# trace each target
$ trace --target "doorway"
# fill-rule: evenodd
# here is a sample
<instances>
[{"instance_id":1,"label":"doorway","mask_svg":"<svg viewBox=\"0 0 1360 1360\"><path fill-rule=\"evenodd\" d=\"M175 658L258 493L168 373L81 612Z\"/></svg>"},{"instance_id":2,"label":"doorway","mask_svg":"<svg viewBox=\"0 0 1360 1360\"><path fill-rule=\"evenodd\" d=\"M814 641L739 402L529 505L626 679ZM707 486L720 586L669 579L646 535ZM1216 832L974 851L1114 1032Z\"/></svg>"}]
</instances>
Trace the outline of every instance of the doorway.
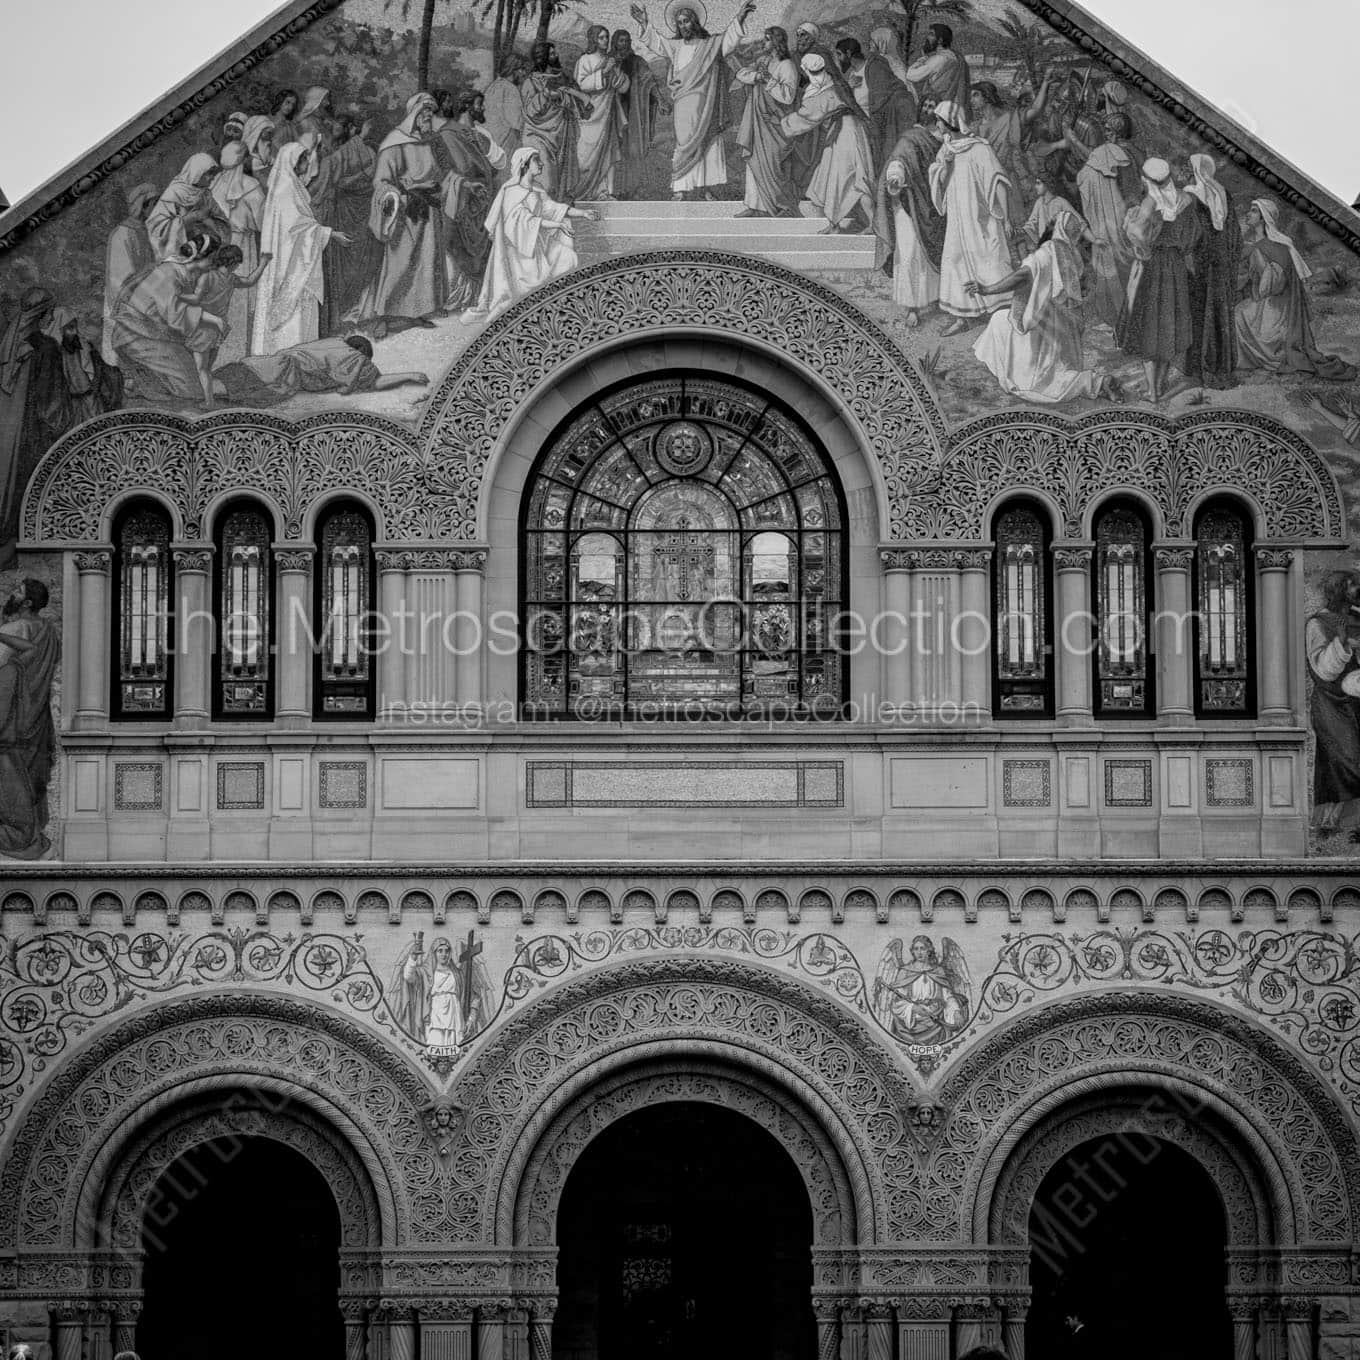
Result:
<instances>
[{"instance_id":1,"label":"doorway","mask_svg":"<svg viewBox=\"0 0 1360 1360\"><path fill-rule=\"evenodd\" d=\"M297 1151L271 1139L253 1138L208 1140L183 1155L163 1173L149 1201L143 1228L145 1306L137 1328L137 1351L156 1360L225 1360L256 1349L298 1360L333 1360L344 1355L343 1326L338 1308L340 1220L333 1194L319 1171Z\"/></svg>"},{"instance_id":2,"label":"doorway","mask_svg":"<svg viewBox=\"0 0 1360 1360\"><path fill-rule=\"evenodd\" d=\"M1232 1330L1225 1299L1226 1221L1221 1199L1209 1175L1195 1159L1171 1143L1132 1131L1086 1142L1059 1162L1043 1180L1030 1213L1030 1276L1033 1295L1026 1330L1026 1354L1056 1360L1232 1360Z\"/></svg>"},{"instance_id":3,"label":"doorway","mask_svg":"<svg viewBox=\"0 0 1360 1360\"><path fill-rule=\"evenodd\" d=\"M768 1131L734 1111L696 1102L674 1102L639 1111L611 1125L588 1145L569 1176L558 1211L559 1303L553 1333L553 1360L811 1360L815 1353L815 1324L811 1307L812 1216L807 1193L792 1159Z\"/></svg>"}]
</instances>

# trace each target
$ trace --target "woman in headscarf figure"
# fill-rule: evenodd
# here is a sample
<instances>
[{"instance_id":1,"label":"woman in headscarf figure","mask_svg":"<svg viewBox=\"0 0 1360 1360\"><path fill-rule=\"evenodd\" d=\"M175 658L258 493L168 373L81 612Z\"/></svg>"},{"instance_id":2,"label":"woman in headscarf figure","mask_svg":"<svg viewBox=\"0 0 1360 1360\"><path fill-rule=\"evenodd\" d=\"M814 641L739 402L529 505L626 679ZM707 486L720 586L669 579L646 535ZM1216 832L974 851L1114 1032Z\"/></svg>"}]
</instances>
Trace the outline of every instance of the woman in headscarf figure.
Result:
<instances>
[{"instance_id":1,"label":"woman in headscarf figure","mask_svg":"<svg viewBox=\"0 0 1360 1360\"><path fill-rule=\"evenodd\" d=\"M1305 285L1313 273L1289 236L1280 228L1279 205L1270 199L1254 200L1246 216L1247 257L1246 262L1246 298L1236 307L1236 331L1242 367L1280 374L1309 374L1331 381L1347 381L1356 377L1357 368L1337 356L1321 353L1315 344L1310 304Z\"/></svg>"},{"instance_id":2,"label":"woman in headscarf figure","mask_svg":"<svg viewBox=\"0 0 1360 1360\"><path fill-rule=\"evenodd\" d=\"M122 290L132 278L150 269L156 262L146 225L148 216L160 196L160 191L153 183L143 183L132 188L127 195L127 215L114 229L107 244L105 262L104 319L101 352L105 363L116 367L117 363L111 340L113 306Z\"/></svg>"},{"instance_id":3,"label":"woman in headscarf figure","mask_svg":"<svg viewBox=\"0 0 1360 1360\"><path fill-rule=\"evenodd\" d=\"M311 169L312 150L301 142L294 142L282 147L272 170L260 226L260 260L267 262L260 278L250 345L251 354L265 355L319 338L320 305L324 294L322 255L329 244L348 246L350 238L316 221L306 183Z\"/></svg>"},{"instance_id":4,"label":"woman in headscarf figure","mask_svg":"<svg viewBox=\"0 0 1360 1360\"><path fill-rule=\"evenodd\" d=\"M191 156L165 190L147 218L147 231L157 261L175 261L188 237L211 224L218 231L216 206L213 202L209 189L218 172L218 163L212 155L200 152Z\"/></svg>"},{"instance_id":5,"label":"woman in headscarf figure","mask_svg":"<svg viewBox=\"0 0 1360 1360\"><path fill-rule=\"evenodd\" d=\"M249 157L244 143L237 141L225 145L221 153L221 171L211 188L214 202L229 228L229 243L240 252L240 273L253 274L260 261L260 233L266 198L265 188L249 171ZM248 354L253 325L256 294L249 289L233 290L225 319L229 328L218 357L218 363L231 362Z\"/></svg>"},{"instance_id":6,"label":"woman in headscarf figure","mask_svg":"<svg viewBox=\"0 0 1360 1360\"><path fill-rule=\"evenodd\" d=\"M595 211L574 208L550 198L537 182L544 169L541 152L526 145L512 155L508 179L493 201L484 224L491 238L491 250L483 277L481 291L476 306L462 314L464 325L486 321L508 308L535 287L576 267L577 259L568 220L597 220Z\"/></svg>"},{"instance_id":7,"label":"woman in headscarf figure","mask_svg":"<svg viewBox=\"0 0 1360 1360\"><path fill-rule=\"evenodd\" d=\"M1216 176L1216 162L1206 153L1188 158L1193 179L1185 192L1196 201L1200 224L1200 239L1194 255L1194 269L1190 277L1193 340L1186 371L1188 376L1207 387L1222 389L1236 385L1234 373L1238 365L1235 308L1243 238L1230 195Z\"/></svg>"},{"instance_id":8,"label":"woman in headscarf figure","mask_svg":"<svg viewBox=\"0 0 1360 1360\"><path fill-rule=\"evenodd\" d=\"M1143 164L1144 199L1126 217L1125 232L1135 259L1128 282L1126 305L1116 332L1116 342L1126 353L1144 360L1148 399L1155 404L1166 396L1170 369L1186 372L1195 338L1190 289L1190 263L1199 244L1202 228L1193 199L1175 184L1167 161L1154 157Z\"/></svg>"},{"instance_id":9,"label":"woman in headscarf figure","mask_svg":"<svg viewBox=\"0 0 1360 1360\"><path fill-rule=\"evenodd\" d=\"M992 285L970 282L967 290L976 297L1014 292L1010 308L995 312L974 347L975 356L992 372L1005 393L1039 404L1058 404L1082 397L1119 399L1120 391L1114 380L1085 367L1082 335L1083 267L1079 243L1088 230L1074 211L1059 212L1035 249L1012 274Z\"/></svg>"}]
</instances>

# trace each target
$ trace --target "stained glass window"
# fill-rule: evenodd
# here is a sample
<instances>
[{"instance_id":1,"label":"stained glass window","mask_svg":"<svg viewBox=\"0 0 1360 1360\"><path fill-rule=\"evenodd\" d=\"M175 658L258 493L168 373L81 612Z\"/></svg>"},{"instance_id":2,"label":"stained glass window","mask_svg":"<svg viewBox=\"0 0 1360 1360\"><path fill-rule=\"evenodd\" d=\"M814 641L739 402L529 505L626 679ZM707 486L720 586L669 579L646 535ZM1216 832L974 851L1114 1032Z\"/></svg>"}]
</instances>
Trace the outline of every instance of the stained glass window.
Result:
<instances>
[{"instance_id":1,"label":"stained glass window","mask_svg":"<svg viewBox=\"0 0 1360 1360\"><path fill-rule=\"evenodd\" d=\"M368 516L356 507L342 506L331 510L323 520L318 534L316 615L321 629L318 651L316 707L317 717L363 719L373 716L374 690L374 662L371 632L373 601L373 535Z\"/></svg>"},{"instance_id":2,"label":"stained glass window","mask_svg":"<svg viewBox=\"0 0 1360 1360\"><path fill-rule=\"evenodd\" d=\"M1249 630L1250 582L1249 557L1250 537L1245 516L1232 506L1217 503L1203 510L1197 521L1195 564L1197 591L1197 663L1200 711L1206 714L1245 715L1252 713L1252 654Z\"/></svg>"},{"instance_id":3,"label":"stained glass window","mask_svg":"<svg viewBox=\"0 0 1360 1360\"><path fill-rule=\"evenodd\" d=\"M1096 520L1094 566L1097 609L1097 711L1108 714L1144 715L1151 712L1151 680L1149 668L1148 533L1143 517L1132 506L1116 504L1103 511Z\"/></svg>"},{"instance_id":4,"label":"stained glass window","mask_svg":"<svg viewBox=\"0 0 1360 1360\"><path fill-rule=\"evenodd\" d=\"M524 698L527 717L592 718L836 714L844 702L844 667L836 630L843 603L845 541L840 495L828 462L799 421L766 395L711 378L674 376L615 389L566 421L535 469L524 503Z\"/></svg>"},{"instance_id":5,"label":"stained glass window","mask_svg":"<svg viewBox=\"0 0 1360 1360\"><path fill-rule=\"evenodd\" d=\"M997 716L1044 716L1051 712L1051 656L1046 523L1038 511L1027 506L1005 507L996 520L994 564L994 647Z\"/></svg>"},{"instance_id":6,"label":"stained glass window","mask_svg":"<svg viewBox=\"0 0 1360 1360\"><path fill-rule=\"evenodd\" d=\"M144 719L169 718L172 712L171 667L172 662L169 611L172 566L170 549L171 533L169 516L161 507L142 503L124 510L115 528L116 570L115 604L118 654L113 713L116 718Z\"/></svg>"},{"instance_id":7,"label":"stained glass window","mask_svg":"<svg viewBox=\"0 0 1360 1360\"><path fill-rule=\"evenodd\" d=\"M217 574L216 590L218 631L216 715L225 718L262 718L271 715L271 633L273 581L270 522L262 511L249 505L227 510L219 520L216 562Z\"/></svg>"}]
</instances>

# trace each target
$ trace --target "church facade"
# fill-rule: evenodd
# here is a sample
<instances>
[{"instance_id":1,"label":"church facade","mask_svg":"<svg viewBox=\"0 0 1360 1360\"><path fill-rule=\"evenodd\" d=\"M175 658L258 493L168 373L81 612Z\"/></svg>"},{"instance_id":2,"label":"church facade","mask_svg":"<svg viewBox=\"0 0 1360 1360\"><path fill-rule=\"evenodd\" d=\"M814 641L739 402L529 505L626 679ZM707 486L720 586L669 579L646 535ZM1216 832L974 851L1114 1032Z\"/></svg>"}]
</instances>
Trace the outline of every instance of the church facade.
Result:
<instances>
[{"instance_id":1,"label":"church facade","mask_svg":"<svg viewBox=\"0 0 1360 1360\"><path fill-rule=\"evenodd\" d=\"M951 30L849 4L827 16L691 12L646 71L560 25L555 75L523 16L398 32L378 0L330 0L291 8L0 221L0 552L0 1338L44 1360L223 1355L257 1335L303 1356L391 1360L601 1360L641 1354L815 1360L957 1360L979 1344L1030 1357L1182 1353L1236 1360L1360 1360L1360 628L1355 536L1360 219L1065 0L962 6ZM986 279L947 175L970 156L1006 265ZM807 76L803 123L841 96L861 102L811 134L767 111L781 58ZM687 44L720 75L709 133L693 115ZM771 166L803 195L781 212Z\"/></svg>"}]
</instances>

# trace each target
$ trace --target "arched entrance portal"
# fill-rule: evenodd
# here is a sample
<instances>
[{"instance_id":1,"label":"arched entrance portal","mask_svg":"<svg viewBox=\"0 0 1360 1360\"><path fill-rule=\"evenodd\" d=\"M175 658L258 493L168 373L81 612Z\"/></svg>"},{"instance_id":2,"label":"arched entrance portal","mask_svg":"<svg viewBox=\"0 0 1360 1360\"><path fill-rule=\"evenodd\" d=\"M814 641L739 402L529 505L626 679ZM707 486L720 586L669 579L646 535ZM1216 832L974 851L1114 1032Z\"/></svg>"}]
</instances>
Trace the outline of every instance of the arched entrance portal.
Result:
<instances>
[{"instance_id":1,"label":"arched entrance portal","mask_svg":"<svg viewBox=\"0 0 1360 1360\"><path fill-rule=\"evenodd\" d=\"M811 1360L817 1349L812 1304L812 1215L807 1193L794 1162L770 1133L743 1115L708 1103L673 1102L638 1111L613 1123L589 1144L571 1171L558 1210L558 1310L553 1331L553 1360L630 1360L643 1355L660 1360Z\"/></svg>"},{"instance_id":2,"label":"arched entrance portal","mask_svg":"<svg viewBox=\"0 0 1360 1360\"><path fill-rule=\"evenodd\" d=\"M1209 1175L1195 1158L1166 1140L1131 1132L1087 1141L1061 1159L1046 1175L1035 1197L1029 1220L1031 1305L1025 1339L1025 1355L1056 1360L1140 1360L1149 1355L1175 1360L1229 1360L1233 1353L1232 1330L1225 1297L1226 1220L1223 1203Z\"/></svg>"},{"instance_id":3,"label":"arched entrance portal","mask_svg":"<svg viewBox=\"0 0 1360 1360\"><path fill-rule=\"evenodd\" d=\"M333 1193L318 1170L298 1152L269 1138L220 1138L198 1144L176 1160L159 1178L143 1219L144 1310L137 1328L138 1352L164 1360L223 1360L257 1346L295 1360L333 1360L344 1353L344 1335L338 1306L340 1219Z\"/></svg>"}]
</instances>

